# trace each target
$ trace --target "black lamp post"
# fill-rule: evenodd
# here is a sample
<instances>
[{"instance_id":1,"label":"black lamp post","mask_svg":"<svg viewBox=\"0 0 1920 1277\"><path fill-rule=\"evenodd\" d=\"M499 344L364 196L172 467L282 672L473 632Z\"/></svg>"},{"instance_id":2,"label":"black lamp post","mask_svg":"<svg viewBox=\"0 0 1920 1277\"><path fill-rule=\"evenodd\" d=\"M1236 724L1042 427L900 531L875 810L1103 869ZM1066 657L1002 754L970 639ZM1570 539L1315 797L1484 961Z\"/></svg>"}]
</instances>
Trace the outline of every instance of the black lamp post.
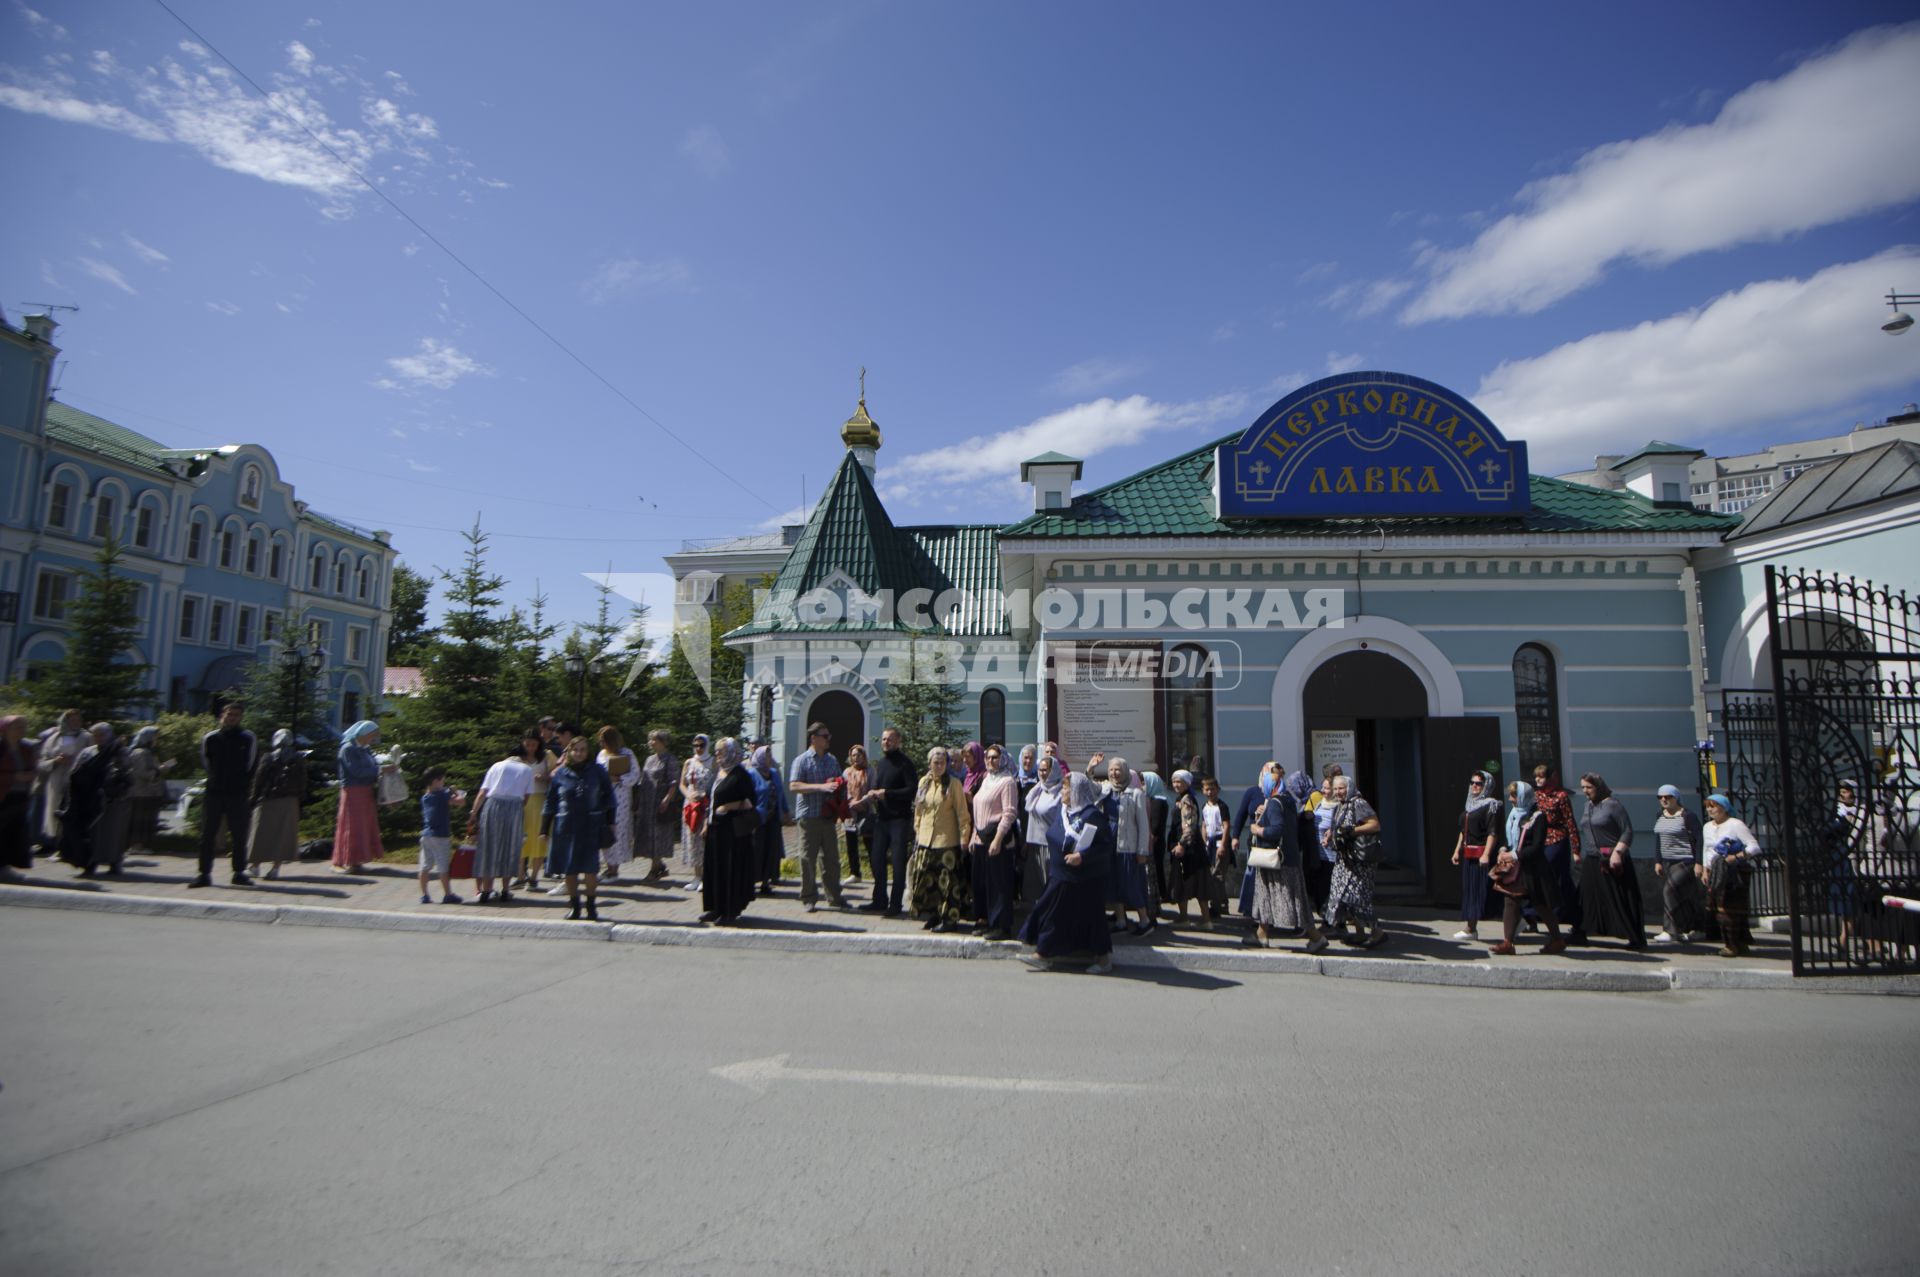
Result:
<instances>
[{"instance_id":1,"label":"black lamp post","mask_svg":"<svg viewBox=\"0 0 1920 1277\"><path fill-rule=\"evenodd\" d=\"M326 665L328 652L318 644L289 642L280 652L278 659L288 681L288 725L298 740L298 720L302 709L306 684L310 679L319 675Z\"/></svg>"},{"instance_id":2,"label":"black lamp post","mask_svg":"<svg viewBox=\"0 0 1920 1277\"><path fill-rule=\"evenodd\" d=\"M576 727L584 728L580 721L584 711L584 692L588 677L599 678L605 671L605 658L595 657L590 661L576 653L569 653L564 660L564 666L568 674L574 677L576 684L576 709L573 718Z\"/></svg>"}]
</instances>

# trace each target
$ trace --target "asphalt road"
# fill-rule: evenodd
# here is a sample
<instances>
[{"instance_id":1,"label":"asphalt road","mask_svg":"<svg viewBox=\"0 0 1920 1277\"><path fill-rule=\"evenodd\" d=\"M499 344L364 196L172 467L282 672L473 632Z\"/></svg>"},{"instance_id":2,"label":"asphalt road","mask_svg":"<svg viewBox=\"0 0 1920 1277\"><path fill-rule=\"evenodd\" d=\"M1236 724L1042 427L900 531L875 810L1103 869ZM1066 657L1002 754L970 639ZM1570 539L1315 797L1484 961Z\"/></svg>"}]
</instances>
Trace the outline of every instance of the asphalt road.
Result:
<instances>
[{"instance_id":1,"label":"asphalt road","mask_svg":"<svg viewBox=\"0 0 1920 1277\"><path fill-rule=\"evenodd\" d=\"M1443 1273L1914 1272L1920 1245L1912 1186L1920 1177L1920 1000L1774 992L1644 995L1495 992L1282 977L1040 975L1012 963L820 956L329 930L10 909L0 926L0 1268L9 1273L889 1273Z\"/></svg>"}]
</instances>

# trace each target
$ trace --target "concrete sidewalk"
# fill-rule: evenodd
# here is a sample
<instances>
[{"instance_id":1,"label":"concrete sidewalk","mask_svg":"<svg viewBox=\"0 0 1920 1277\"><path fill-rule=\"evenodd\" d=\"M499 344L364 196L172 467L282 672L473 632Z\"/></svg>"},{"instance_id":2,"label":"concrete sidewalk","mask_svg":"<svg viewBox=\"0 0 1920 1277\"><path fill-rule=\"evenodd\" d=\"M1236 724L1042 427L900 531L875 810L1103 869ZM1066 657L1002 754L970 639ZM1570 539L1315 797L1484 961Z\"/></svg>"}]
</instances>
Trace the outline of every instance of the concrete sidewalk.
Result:
<instances>
[{"instance_id":1,"label":"concrete sidewalk","mask_svg":"<svg viewBox=\"0 0 1920 1277\"><path fill-rule=\"evenodd\" d=\"M223 864L211 889L188 890L196 865L188 857L148 854L128 857L122 877L82 880L61 862L44 860L0 890L0 904L239 920L266 923L717 947L973 958L1011 957L1023 951L1015 944L925 932L918 920L829 907L807 913L791 880L751 906L739 925L720 929L699 925L699 896L685 889L686 870L676 865L667 885L621 881L601 886L598 923L568 922L566 896L516 891L510 904L477 905L471 881L454 883L463 904L420 904L417 877L400 865L378 864L342 874L320 861L289 864L278 879L232 888ZM1121 965L1301 974L1475 987L1649 992L1709 988L1783 988L1920 994L1920 977L1896 976L1794 981L1787 937L1757 930L1753 950L1745 959L1721 959L1709 943L1655 947L1639 955L1610 940L1548 958L1537 951L1545 935L1521 937L1514 957L1492 958L1486 948L1499 935L1498 923L1482 922L1480 943L1452 940L1459 923L1424 910L1386 907L1380 911L1391 941L1376 951L1336 945L1321 956L1306 955L1300 940L1278 939L1268 951L1243 947L1246 924L1236 917L1210 931L1165 920L1149 937L1115 936L1115 961ZM848 881L844 896L851 906L871 900L871 883Z\"/></svg>"}]
</instances>

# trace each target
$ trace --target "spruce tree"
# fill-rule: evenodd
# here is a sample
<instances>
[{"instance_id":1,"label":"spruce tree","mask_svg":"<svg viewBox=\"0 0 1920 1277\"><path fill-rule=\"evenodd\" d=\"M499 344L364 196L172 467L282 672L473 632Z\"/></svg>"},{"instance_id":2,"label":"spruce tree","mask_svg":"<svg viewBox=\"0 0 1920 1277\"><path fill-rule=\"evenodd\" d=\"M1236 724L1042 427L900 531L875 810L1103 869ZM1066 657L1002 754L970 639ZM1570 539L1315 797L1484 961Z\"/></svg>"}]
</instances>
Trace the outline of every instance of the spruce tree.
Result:
<instances>
[{"instance_id":1,"label":"spruce tree","mask_svg":"<svg viewBox=\"0 0 1920 1277\"><path fill-rule=\"evenodd\" d=\"M23 691L39 707L52 714L68 708L77 708L86 721L126 721L150 708L157 698L145 685L153 665L125 659L134 652L143 627L136 608L137 584L116 570L123 556L117 543L110 538L94 557L95 568L80 579L77 596L68 606L69 634L65 656L42 667Z\"/></svg>"}]
</instances>

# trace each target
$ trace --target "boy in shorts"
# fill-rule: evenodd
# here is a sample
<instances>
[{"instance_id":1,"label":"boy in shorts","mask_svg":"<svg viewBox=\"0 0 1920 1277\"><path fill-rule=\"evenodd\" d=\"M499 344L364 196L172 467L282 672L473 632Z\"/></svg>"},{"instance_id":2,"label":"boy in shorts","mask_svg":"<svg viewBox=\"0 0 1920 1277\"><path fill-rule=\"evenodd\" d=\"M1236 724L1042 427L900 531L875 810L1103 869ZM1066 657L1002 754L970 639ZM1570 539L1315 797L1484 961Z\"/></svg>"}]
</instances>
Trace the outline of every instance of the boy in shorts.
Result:
<instances>
[{"instance_id":1,"label":"boy in shorts","mask_svg":"<svg viewBox=\"0 0 1920 1277\"><path fill-rule=\"evenodd\" d=\"M422 905L432 903L429 887L431 873L439 872L443 893L443 904L459 904L462 899L452 892L451 877L453 845L450 822L450 806L455 802L464 800L465 795L447 788L444 768L436 766L427 770L422 778L427 786L421 797L422 830L420 840L419 881Z\"/></svg>"}]
</instances>

